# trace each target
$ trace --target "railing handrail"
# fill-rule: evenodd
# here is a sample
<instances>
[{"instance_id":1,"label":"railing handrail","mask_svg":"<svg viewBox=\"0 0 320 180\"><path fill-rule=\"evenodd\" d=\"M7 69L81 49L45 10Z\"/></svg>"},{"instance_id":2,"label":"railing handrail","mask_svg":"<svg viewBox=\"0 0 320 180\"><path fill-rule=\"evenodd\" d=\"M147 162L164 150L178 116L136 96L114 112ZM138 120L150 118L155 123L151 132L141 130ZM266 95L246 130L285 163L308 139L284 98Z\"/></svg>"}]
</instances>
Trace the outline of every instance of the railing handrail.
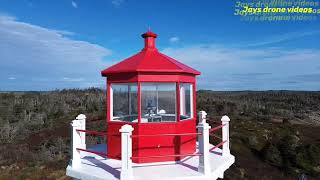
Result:
<instances>
[{"instance_id":1,"label":"railing handrail","mask_svg":"<svg viewBox=\"0 0 320 180\"><path fill-rule=\"evenodd\" d=\"M178 134L172 133L173 134L168 133L170 134L156 134L140 135L131 135L132 138L144 137L148 137L161 136L187 136L196 135L200 135L203 133L182 133Z\"/></svg>"},{"instance_id":2,"label":"railing handrail","mask_svg":"<svg viewBox=\"0 0 320 180\"><path fill-rule=\"evenodd\" d=\"M206 121L208 121L215 124L221 124L221 121L217 121L217 120L206 117Z\"/></svg>"},{"instance_id":3,"label":"railing handrail","mask_svg":"<svg viewBox=\"0 0 320 180\"><path fill-rule=\"evenodd\" d=\"M198 156L199 160L198 171L206 175L211 173L210 156L210 152L217 148L221 147L222 156L229 156L230 152L229 141L230 141L229 134L229 124L230 118L226 115L221 118L221 122L218 126L211 128L209 124L206 121L206 117L207 113L203 111L198 112L199 118L199 123L197 126L198 132L186 133L176 133L158 134L136 135L132 135L134 128L129 124L123 125L119 131L119 134L110 134L107 132L101 132L95 131L85 130L86 119L85 115L81 114L77 116L75 120L73 120L71 124L72 128L72 168L81 168L81 158L80 151L82 151L113 158L121 158L121 168L120 179L133 179L132 159L153 158L158 158ZM193 153L185 154L172 154L162 155L140 156L132 156L132 138L147 137L154 137L157 136L197 136L198 140L198 151ZM87 133L88 134L107 136L121 136L121 156L111 156L104 152L97 152L92 150L86 149L85 138ZM221 139L221 142L215 146L210 147L209 137L212 136ZM222 129L222 138L214 135L218 129ZM209 121L212 119L208 119Z\"/></svg>"},{"instance_id":4,"label":"railing handrail","mask_svg":"<svg viewBox=\"0 0 320 180\"><path fill-rule=\"evenodd\" d=\"M217 130L222 128L222 127L226 125L227 124L222 124L220 125L210 129L209 132L210 133L211 133Z\"/></svg>"},{"instance_id":5,"label":"railing handrail","mask_svg":"<svg viewBox=\"0 0 320 180\"><path fill-rule=\"evenodd\" d=\"M107 132L103 132L93 131L88 130L76 129L76 131L81 132L85 132L87 134L100 135L105 136L103 135L108 135Z\"/></svg>"},{"instance_id":6,"label":"railing handrail","mask_svg":"<svg viewBox=\"0 0 320 180\"><path fill-rule=\"evenodd\" d=\"M223 144L227 142L227 140L220 142L219 144L215 146L208 150L210 151L210 152L217 148L221 147Z\"/></svg>"},{"instance_id":7,"label":"railing handrail","mask_svg":"<svg viewBox=\"0 0 320 180\"><path fill-rule=\"evenodd\" d=\"M222 141L222 137L220 137L214 134L209 134L209 136L216 137L214 138L221 139Z\"/></svg>"},{"instance_id":8,"label":"railing handrail","mask_svg":"<svg viewBox=\"0 0 320 180\"><path fill-rule=\"evenodd\" d=\"M77 150L91 153L103 156L105 156L106 158L107 154L106 153L98 152L85 149L80 148L76 148Z\"/></svg>"},{"instance_id":9,"label":"railing handrail","mask_svg":"<svg viewBox=\"0 0 320 180\"><path fill-rule=\"evenodd\" d=\"M147 137L164 136L187 136L196 135L200 135L203 133L169 133L167 134L156 134L140 135L131 135L132 138ZM84 132L88 134L98 135L107 136L120 136L120 134L108 134L108 132L91 131L89 130L76 129L76 131L80 132ZM226 124L222 124L218 126L210 129L209 132L211 133L217 130L222 128Z\"/></svg>"},{"instance_id":10,"label":"railing handrail","mask_svg":"<svg viewBox=\"0 0 320 180\"><path fill-rule=\"evenodd\" d=\"M82 151L91 153L99 155L106 157L117 158L121 158L120 154L119 156L111 156L106 153L99 152L86 149L80 148L75 148L79 151Z\"/></svg>"},{"instance_id":11,"label":"railing handrail","mask_svg":"<svg viewBox=\"0 0 320 180\"><path fill-rule=\"evenodd\" d=\"M151 158L156 158L171 157L175 157L190 156L201 156L203 155L199 153L195 153L193 154L179 154L163 155L147 156L132 156L131 159L136 159Z\"/></svg>"},{"instance_id":12,"label":"railing handrail","mask_svg":"<svg viewBox=\"0 0 320 180\"><path fill-rule=\"evenodd\" d=\"M95 135L108 136L120 136L120 134L109 134L108 132L104 132L92 131L88 130L76 129L76 131L81 132L83 132L89 134Z\"/></svg>"},{"instance_id":13,"label":"railing handrail","mask_svg":"<svg viewBox=\"0 0 320 180\"><path fill-rule=\"evenodd\" d=\"M167 134L155 134L139 135L131 135L132 138L147 137L163 136L187 136L196 135L200 135L203 133L169 133ZM209 132L211 133L217 130L222 128L222 127L226 125L224 124L219 123L220 125L216 127L210 129Z\"/></svg>"}]
</instances>

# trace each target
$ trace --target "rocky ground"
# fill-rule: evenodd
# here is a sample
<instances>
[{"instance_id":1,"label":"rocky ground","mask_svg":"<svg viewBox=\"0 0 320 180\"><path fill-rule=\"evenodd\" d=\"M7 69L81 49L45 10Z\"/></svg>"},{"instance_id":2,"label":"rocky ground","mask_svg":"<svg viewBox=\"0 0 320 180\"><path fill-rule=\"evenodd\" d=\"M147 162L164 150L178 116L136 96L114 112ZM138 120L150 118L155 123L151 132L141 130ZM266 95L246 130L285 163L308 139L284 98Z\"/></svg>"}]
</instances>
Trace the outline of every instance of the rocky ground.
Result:
<instances>
[{"instance_id":1,"label":"rocky ground","mask_svg":"<svg viewBox=\"0 0 320 180\"><path fill-rule=\"evenodd\" d=\"M218 122L222 115L227 114L231 120L231 128L230 132L231 142L231 152L236 156L236 163L225 173L225 179L297 179L304 174L309 179L320 179L320 128L319 124L320 92L285 92L281 91L263 92L221 92L201 91L197 93L198 109L207 111L211 120L211 126L217 126L213 122ZM70 179L65 174L65 169L69 159L69 147L70 143L69 132L69 123L78 113L84 113L88 116L88 120L99 119L105 119L105 92L94 89L86 90L66 90L57 92L6 94L0 94L0 179ZM86 124L93 130L105 130L104 121L94 121ZM94 143L98 139L91 138L89 142ZM212 144L218 141L211 139Z\"/></svg>"},{"instance_id":2,"label":"rocky ground","mask_svg":"<svg viewBox=\"0 0 320 180\"><path fill-rule=\"evenodd\" d=\"M320 179L320 127L314 126L298 125L294 125L282 123L246 121L236 122L233 121L231 127L231 151L236 157L236 162L232 168L226 172L227 179L298 179L299 176L305 175L310 179Z\"/></svg>"}]
</instances>

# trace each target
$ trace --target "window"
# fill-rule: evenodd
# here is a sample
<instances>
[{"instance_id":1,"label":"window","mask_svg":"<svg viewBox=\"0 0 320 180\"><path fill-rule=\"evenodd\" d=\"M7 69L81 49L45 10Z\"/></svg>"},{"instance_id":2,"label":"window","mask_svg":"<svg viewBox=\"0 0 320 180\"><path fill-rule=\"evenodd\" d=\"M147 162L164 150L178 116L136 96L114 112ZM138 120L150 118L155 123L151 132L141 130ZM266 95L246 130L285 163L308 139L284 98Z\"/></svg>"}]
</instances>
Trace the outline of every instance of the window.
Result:
<instances>
[{"instance_id":1,"label":"window","mask_svg":"<svg viewBox=\"0 0 320 180\"><path fill-rule=\"evenodd\" d=\"M111 89L112 94L110 94L112 98L111 99L111 100L113 107L109 110L111 110L112 120L115 121L137 122L138 122L138 101L137 84L133 83L129 83L131 84L111 84Z\"/></svg>"},{"instance_id":2,"label":"window","mask_svg":"<svg viewBox=\"0 0 320 180\"><path fill-rule=\"evenodd\" d=\"M188 83L181 83L180 86L180 120L184 120L188 119L193 118L193 88L192 84Z\"/></svg>"},{"instance_id":3,"label":"window","mask_svg":"<svg viewBox=\"0 0 320 180\"><path fill-rule=\"evenodd\" d=\"M142 123L153 122L175 122L176 120L176 84L174 83L142 83L141 86L141 121Z\"/></svg>"}]
</instances>

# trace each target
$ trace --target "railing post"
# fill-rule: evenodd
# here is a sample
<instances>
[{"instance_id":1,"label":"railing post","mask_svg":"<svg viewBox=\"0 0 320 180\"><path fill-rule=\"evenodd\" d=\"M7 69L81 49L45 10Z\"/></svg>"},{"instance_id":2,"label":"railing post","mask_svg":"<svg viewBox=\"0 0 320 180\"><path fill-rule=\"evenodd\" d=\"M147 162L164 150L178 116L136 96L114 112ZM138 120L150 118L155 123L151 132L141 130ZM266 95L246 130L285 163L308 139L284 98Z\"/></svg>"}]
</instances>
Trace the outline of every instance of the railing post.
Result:
<instances>
[{"instance_id":1,"label":"railing post","mask_svg":"<svg viewBox=\"0 0 320 180\"><path fill-rule=\"evenodd\" d=\"M121 170L120 180L132 180L133 178L132 159L131 160L132 154L132 137L131 139L132 131L134 130L132 126L127 124L125 125L123 125L119 131L120 133L121 131L121 161L122 165Z\"/></svg>"},{"instance_id":2,"label":"railing post","mask_svg":"<svg viewBox=\"0 0 320 180\"><path fill-rule=\"evenodd\" d=\"M224 124L224 126L222 128L222 141L227 141L223 144L222 151L222 156L226 156L230 155L230 149L229 144L230 146L229 133L229 124L230 118L226 115L221 118L222 124Z\"/></svg>"},{"instance_id":3,"label":"railing post","mask_svg":"<svg viewBox=\"0 0 320 180\"><path fill-rule=\"evenodd\" d=\"M81 126L79 129L84 130L86 130L86 116L84 114L80 114L76 117L76 121L77 120L80 122ZM80 132L81 144L79 147L80 149L80 147L84 149L86 149L86 133L84 132Z\"/></svg>"},{"instance_id":4,"label":"railing post","mask_svg":"<svg viewBox=\"0 0 320 180\"><path fill-rule=\"evenodd\" d=\"M199 162L198 171L206 175L210 174L211 172L211 170L209 158L209 129L211 128L206 121L206 117L207 113L205 111L201 111L198 113L199 119L199 123L197 127L198 129L198 133L202 133L199 135L198 136L198 143L199 153L203 155L201 156L199 156Z\"/></svg>"},{"instance_id":5,"label":"railing post","mask_svg":"<svg viewBox=\"0 0 320 180\"><path fill-rule=\"evenodd\" d=\"M73 120L70 125L71 125L71 141L72 139L71 147L71 157L72 155L71 164L72 168L78 169L81 165L81 160L80 151L76 149L79 148L81 144L81 136L79 132L76 130L81 128L81 123L80 121L76 119L77 120Z\"/></svg>"}]
</instances>

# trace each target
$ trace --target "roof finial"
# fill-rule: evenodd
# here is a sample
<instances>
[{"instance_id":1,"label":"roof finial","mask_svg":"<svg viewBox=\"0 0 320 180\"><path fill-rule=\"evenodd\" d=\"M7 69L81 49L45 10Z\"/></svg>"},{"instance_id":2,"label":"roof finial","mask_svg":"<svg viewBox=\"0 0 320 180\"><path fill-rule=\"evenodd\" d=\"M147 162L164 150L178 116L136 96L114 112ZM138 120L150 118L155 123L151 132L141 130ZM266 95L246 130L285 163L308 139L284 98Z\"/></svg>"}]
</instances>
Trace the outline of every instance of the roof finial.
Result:
<instances>
[{"instance_id":1,"label":"roof finial","mask_svg":"<svg viewBox=\"0 0 320 180\"><path fill-rule=\"evenodd\" d=\"M148 31L145 33L141 35L145 40L145 45L144 49L156 49L155 44L155 39L157 36L158 35L152 32L151 33L151 29L149 25L148 27Z\"/></svg>"}]
</instances>

